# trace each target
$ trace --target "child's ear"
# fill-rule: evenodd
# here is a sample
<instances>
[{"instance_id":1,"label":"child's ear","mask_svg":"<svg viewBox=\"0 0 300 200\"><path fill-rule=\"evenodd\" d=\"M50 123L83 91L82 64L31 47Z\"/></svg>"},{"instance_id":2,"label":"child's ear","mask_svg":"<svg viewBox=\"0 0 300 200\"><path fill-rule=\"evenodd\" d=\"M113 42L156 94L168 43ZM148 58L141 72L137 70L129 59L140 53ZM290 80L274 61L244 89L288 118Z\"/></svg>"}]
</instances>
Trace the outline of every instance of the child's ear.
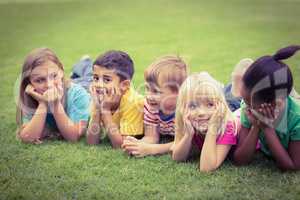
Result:
<instances>
[{"instance_id":1,"label":"child's ear","mask_svg":"<svg viewBox=\"0 0 300 200\"><path fill-rule=\"evenodd\" d=\"M120 84L120 88L122 92L126 92L130 87L131 81L129 80L123 80Z\"/></svg>"}]
</instances>

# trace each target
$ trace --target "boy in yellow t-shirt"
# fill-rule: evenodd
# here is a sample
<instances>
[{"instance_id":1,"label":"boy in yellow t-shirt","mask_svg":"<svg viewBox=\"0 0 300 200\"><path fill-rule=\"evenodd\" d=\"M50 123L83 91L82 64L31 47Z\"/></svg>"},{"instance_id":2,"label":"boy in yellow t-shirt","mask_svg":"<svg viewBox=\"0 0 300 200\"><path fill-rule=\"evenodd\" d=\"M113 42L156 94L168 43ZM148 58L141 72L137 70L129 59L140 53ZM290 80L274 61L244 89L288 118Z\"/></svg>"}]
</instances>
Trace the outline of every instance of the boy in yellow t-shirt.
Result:
<instances>
[{"instance_id":1,"label":"boy in yellow t-shirt","mask_svg":"<svg viewBox=\"0 0 300 200\"><path fill-rule=\"evenodd\" d=\"M90 92L92 97L91 112L91 117L87 133L87 144L98 144L100 140L101 128L105 128L111 143L114 148L120 148L123 142L123 139L127 136L139 136L143 134L143 104L144 98L140 95L130 86L132 77L134 73L133 61L126 52L112 50L114 51L109 51L98 57L93 64L93 81L90 87Z\"/></svg>"}]
</instances>

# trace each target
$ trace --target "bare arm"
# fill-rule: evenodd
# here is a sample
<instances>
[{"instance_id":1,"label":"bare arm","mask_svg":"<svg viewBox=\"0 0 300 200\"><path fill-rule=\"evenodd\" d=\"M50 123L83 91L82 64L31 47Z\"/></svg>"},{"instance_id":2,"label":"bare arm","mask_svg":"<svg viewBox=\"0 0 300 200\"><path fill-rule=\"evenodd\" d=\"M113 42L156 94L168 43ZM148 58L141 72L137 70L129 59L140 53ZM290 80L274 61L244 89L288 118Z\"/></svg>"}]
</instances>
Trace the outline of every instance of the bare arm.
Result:
<instances>
[{"instance_id":1,"label":"bare arm","mask_svg":"<svg viewBox=\"0 0 300 200\"><path fill-rule=\"evenodd\" d=\"M217 137L215 133L212 133L208 132L205 137L204 143L201 151L200 160L200 171L208 172L212 171L216 169L222 164L226 157L231 147L231 145L217 145L216 143Z\"/></svg>"},{"instance_id":2,"label":"bare arm","mask_svg":"<svg viewBox=\"0 0 300 200\"><path fill-rule=\"evenodd\" d=\"M278 167L283 170L299 170L300 168L300 156L299 158L300 150L300 141L290 141L288 151L285 150L285 149L280 142L280 141L274 129L272 128L265 128L264 131L265 137L269 148L275 160Z\"/></svg>"},{"instance_id":3,"label":"bare arm","mask_svg":"<svg viewBox=\"0 0 300 200\"><path fill-rule=\"evenodd\" d=\"M242 127L239 133L239 139L238 143L237 148L234 153L234 160L235 164L240 165L245 165L249 163L252 159L256 151L256 146L258 141L258 137L259 129L257 126L253 126L249 129L242 126Z\"/></svg>"},{"instance_id":4,"label":"bare arm","mask_svg":"<svg viewBox=\"0 0 300 200\"><path fill-rule=\"evenodd\" d=\"M24 142L28 142L31 143L39 139L41 139L43 131L45 126L47 111L47 104L42 102L38 104L38 106L33 117L32 118L21 130L19 134L19 138Z\"/></svg>"},{"instance_id":5,"label":"bare arm","mask_svg":"<svg viewBox=\"0 0 300 200\"><path fill-rule=\"evenodd\" d=\"M100 134L101 129L100 124L100 112L94 110L93 112L94 112L91 116L91 117L87 131L86 137L87 141L87 143L91 145L95 145L99 143L100 141Z\"/></svg>"},{"instance_id":6,"label":"bare arm","mask_svg":"<svg viewBox=\"0 0 300 200\"><path fill-rule=\"evenodd\" d=\"M63 106L60 101L56 101L58 102L54 104L54 108L52 112L56 122L57 126L59 130L62 135L66 140L74 142L78 141L78 140L83 133L88 122L82 121L75 123L71 120L69 118L65 112Z\"/></svg>"},{"instance_id":7,"label":"bare arm","mask_svg":"<svg viewBox=\"0 0 300 200\"><path fill-rule=\"evenodd\" d=\"M140 140L130 136L126 137L122 146L122 147L128 154L133 155L137 157L142 157L150 155L155 155L169 153L173 144L173 142L163 144L159 144L159 134L157 131L157 127L149 125L145 125L145 136Z\"/></svg>"},{"instance_id":8,"label":"bare arm","mask_svg":"<svg viewBox=\"0 0 300 200\"><path fill-rule=\"evenodd\" d=\"M106 112L102 114L102 118L104 125L105 129L107 130L108 136L113 147L114 148L121 148L121 146L123 143L123 137L120 132L118 127L112 120L112 116L110 112Z\"/></svg>"},{"instance_id":9,"label":"bare arm","mask_svg":"<svg viewBox=\"0 0 300 200\"><path fill-rule=\"evenodd\" d=\"M157 128L156 126L152 126L150 125L144 124L144 136L141 140L141 141L146 143L157 144L159 141L159 132L158 134Z\"/></svg>"},{"instance_id":10,"label":"bare arm","mask_svg":"<svg viewBox=\"0 0 300 200\"><path fill-rule=\"evenodd\" d=\"M193 136L194 135L186 133L188 134L184 134L180 139L175 139L174 147L173 148L172 159L179 162L181 161L185 161L188 157L192 146L192 142ZM176 134L175 138L177 136Z\"/></svg>"}]
</instances>

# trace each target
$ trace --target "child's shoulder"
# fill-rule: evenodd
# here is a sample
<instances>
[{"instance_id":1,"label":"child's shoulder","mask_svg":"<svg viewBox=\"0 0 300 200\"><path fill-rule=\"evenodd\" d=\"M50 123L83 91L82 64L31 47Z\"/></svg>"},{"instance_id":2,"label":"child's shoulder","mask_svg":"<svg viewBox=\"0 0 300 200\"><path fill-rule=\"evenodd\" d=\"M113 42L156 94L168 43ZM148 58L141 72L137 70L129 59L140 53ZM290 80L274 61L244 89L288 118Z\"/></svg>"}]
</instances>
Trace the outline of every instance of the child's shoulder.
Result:
<instances>
[{"instance_id":1,"label":"child's shoulder","mask_svg":"<svg viewBox=\"0 0 300 200\"><path fill-rule=\"evenodd\" d=\"M129 88L123 95L121 98L120 107L134 107L143 108L144 104L144 99L143 95L139 94L134 88Z\"/></svg>"},{"instance_id":2,"label":"child's shoulder","mask_svg":"<svg viewBox=\"0 0 300 200\"><path fill-rule=\"evenodd\" d=\"M295 125L300 126L300 105L299 101L295 99L292 97L288 97L287 101L288 107L288 122L289 122Z\"/></svg>"},{"instance_id":3,"label":"child's shoulder","mask_svg":"<svg viewBox=\"0 0 300 200\"><path fill-rule=\"evenodd\" d=\"M90 96L88 92L80 85L72 82L69 86L67 90L67 98L69 99L78 98L82 98L84 97L89 98Z\"/></svg>"}]
</instances>

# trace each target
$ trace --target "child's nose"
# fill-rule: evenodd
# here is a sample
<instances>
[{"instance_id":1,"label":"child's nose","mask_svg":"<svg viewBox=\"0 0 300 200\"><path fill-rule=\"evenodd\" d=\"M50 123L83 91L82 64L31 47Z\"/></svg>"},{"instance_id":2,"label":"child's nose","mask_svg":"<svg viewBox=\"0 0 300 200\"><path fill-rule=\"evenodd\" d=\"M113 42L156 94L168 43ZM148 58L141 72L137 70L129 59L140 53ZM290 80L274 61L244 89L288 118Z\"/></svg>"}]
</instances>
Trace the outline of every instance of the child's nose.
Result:
<instances>
[{"instance_id":1,"label":"child's nose","mask_svg":"<svg viewBox=\"0 0 300 200\"><path fill-rule=\"evenodd\" d=\"M104 83L100 78L95 84L96 87L100 87L103 88L105 84Z\"/></svg>"},{"instance_id":2,"label":"child's nose","mask_svg":"<svg viewBox=\"0 0 300 200\"><path fill-rule=\"evenodd\" d=\"M201 116L207 113L208 112L204 109L200 107L198 108L197 109L197 115L200 116Z\"/></svg>"},{"instance_id":3,"label":"child's nose","mask_svg":"<svg viewBox=\"0 0 300 200\"><path fill-rule=\"evenodd\" d=\"M55 85L55 84L54 80L48 79L47 82L47 89L50 89L54 87Z\"/></svg>"}]
</instances>

